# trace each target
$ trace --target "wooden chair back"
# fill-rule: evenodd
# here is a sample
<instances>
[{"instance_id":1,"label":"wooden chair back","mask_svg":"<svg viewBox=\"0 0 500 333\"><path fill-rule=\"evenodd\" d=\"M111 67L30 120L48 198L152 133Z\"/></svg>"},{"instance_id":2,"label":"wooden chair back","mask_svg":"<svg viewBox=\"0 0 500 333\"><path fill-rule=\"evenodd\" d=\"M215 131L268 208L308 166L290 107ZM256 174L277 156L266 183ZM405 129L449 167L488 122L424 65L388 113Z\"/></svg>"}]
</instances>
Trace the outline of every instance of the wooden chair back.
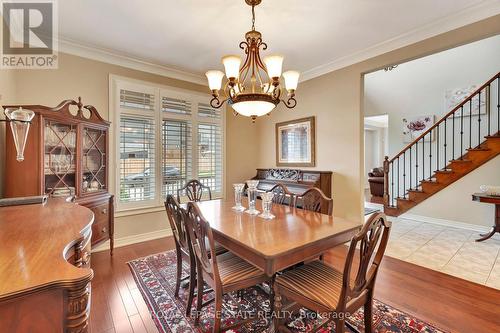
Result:
<instances>
[{"instance_id":1,"label":"wooden chair back","mask_svg":"<svg viewBox=\"0 0 500 333\"><path fill-rule=\"evenodd\" d=\"M363 302L365 298L372 294L378 270L388 242L391 224L383 213L374 213L363 226L361 230L352 238L344 267L343 276L343 284L340 298L339 299L339 305L343 308L358 301ZM356 268L357 269L354 283L351 283L351 273L353 266L353 261L357 248L359 243L359 262Z\"/></svg>"},{"instance_id":2,"label":"wooden chair back","mask_svg":"<svg viewBox=\"0 0 500 333\"><path fill-rule=\"evenodd\" d=\"M202 184L199 180L193 179L186 183L185 186L177 190L177 199L179 203L181 196L184 192L189 201L199 202L202 198L204 193L207 192L208 194L209 200L212 200L211 189L207 186Z\"/></svg>"},{"instance_id":3,"label":"wooden chair back","mask_svg":"<svg viewBox=\"0 0 500 333\"><path fill-rule=\"evenodd\" d=\"M176 242L185 253L189 255L189 246L190 248L189 240L189 236L186 223L186 218L185 211L181 208L179 204L173 195L168 195L164 203L166 209L168 220Z\"/></svg>"},{"instance_id":4,"label":"wooden chair back","mask_svg":"<svg viewBox=\"0 0 500 333\"><path fill-rule=\"evenodd\" d=\"M189 202L187 208L187 227L190 237L191 246L196 257L198 267L202 270L204 279L208 278L207 282L212 285L215 284L220 285L220 277L217 264L215 248L215 242L213 236L212 230L207 220L203 216L197 206L194 202Z\"/></svg>"},{"instance_id":5,"label":"wooden chair back","mask_svg":"<svg viewBox=\"0 0 500 333\"><path fill-rule=\"evenodd\" d=\"M294 194L290 192L284 184L280 183L279 183L275 185L268 191L274 193L273 202L274 203L284 205L288 205L293 206L294 204Z\"/></svg>"},{"instance_id":6,"label":"wooden chair back","mask_svg":"<svg viewBox=\"0 0 500 333\"><path fill-rule=\"evenodd\" d=\"M307 190L301 195L295 198L295 207L301 208L307 210L318 212L329 215L332 215L333 209L333 199L326 196L319 188L314 187Z\"/></svg>"}]
</instances>

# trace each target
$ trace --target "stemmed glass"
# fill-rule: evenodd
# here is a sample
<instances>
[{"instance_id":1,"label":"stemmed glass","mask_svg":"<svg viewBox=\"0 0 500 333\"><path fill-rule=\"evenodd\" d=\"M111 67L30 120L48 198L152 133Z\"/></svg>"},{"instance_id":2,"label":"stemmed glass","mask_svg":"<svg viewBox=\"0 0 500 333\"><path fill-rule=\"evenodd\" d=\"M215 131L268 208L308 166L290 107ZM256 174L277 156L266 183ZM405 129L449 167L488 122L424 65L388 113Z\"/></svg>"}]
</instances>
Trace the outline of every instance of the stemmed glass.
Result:
<instances>
[{"instance_id":1,"label":"stemmed glass","mask_svg":"<svg viewBox=\"0 0 500 333\"><path fill-rule=\"evenodd\" d=\"M235 206L232 207L233 210L238 211L240 212L245 210L245 209L242 205L242 195L243 189L245 185L244 183L235 183L237 184L233 184L235 199Z\"/></svg>"},{"instance_id":2,"label":"stemmed glass","mask_svg":"<svg viewBox=\"0 0 500 333\"><path fill-rule=\"evenodd\" d=\"M248 202L249 208L244 212L252 215L257 215L261 212L256 209L256 204L257 186L259 182L258 180L247 180L246 183L248 187L247 192L248 198Z\"/></svg>"},{"instance_id":3,"label":"stemmed glass","mask_svg":"<svg viewBox=\"0 0 500 333\"><path fill-rule=\"evenodd\" d=\"M272 214L271 215L271 210L273 202L274 193L272 192L265 192L260 194L260 196L262 200L263 213L258 216L265 219L272 219L276 217Z\"/></svg>"}]
</instances>

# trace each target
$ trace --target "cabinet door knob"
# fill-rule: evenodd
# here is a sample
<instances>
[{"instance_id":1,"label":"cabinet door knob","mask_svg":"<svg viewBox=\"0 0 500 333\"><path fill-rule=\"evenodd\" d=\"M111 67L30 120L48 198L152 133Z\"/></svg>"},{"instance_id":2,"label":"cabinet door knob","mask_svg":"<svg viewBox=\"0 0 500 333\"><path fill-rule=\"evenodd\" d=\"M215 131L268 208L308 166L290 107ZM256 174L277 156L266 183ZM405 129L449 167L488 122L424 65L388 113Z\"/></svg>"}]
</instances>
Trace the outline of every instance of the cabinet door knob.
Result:
<instances>
[{"instance_id":1,"label":"cabinet door knob","mask_svg":"<svg viewBox=\"0 0 500 333\"><path fill-rule=\"evenodd\" d=\"M101 231L103 232L101 233L106 233L107 230L106 227L103 227Z\"/></svg>"},{"instance_id":2,"label":"cabinet door knob","mask_svg":"<svg viewBox=\"0 0 500 333\"><path fill-rule=\"evenodd\" d=\"M107 212L107 208L103 208L102 210L102 214L106 214Z\"/></svg>"}]
</instances>

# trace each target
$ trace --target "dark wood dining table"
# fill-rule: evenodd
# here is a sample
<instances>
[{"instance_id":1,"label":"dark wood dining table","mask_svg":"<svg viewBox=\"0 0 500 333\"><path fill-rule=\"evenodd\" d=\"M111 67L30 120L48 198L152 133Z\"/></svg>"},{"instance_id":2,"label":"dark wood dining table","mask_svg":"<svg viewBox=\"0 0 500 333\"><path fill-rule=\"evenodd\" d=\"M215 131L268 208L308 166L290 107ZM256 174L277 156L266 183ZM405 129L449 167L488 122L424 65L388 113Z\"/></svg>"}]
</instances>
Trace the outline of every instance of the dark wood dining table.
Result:
<instances>
[{"instance_id":1,"label":"dark wood dining table","mask_svg":"<svg viewBox=\"0 0 500 333\"><path fill-rule=\"evenodd\" d=\"M472 200L484 203L487 203L495 205L494 223L490 231L484 234L481 234L479 239L476 239L477 242L481 242L486 240L492 237L496 233L500 233L500 196L496 196L490 195L483 193L476 193L472 195Z\"/></svg>"},{"instance_id":2,"label":"dark wood dining table","mask_svg":"<svg viewBox=\"0 0 500 333\"><path fill-rule=\"evenodd\" d=\"M210 224L215 240L227 249L262 270L271 278L277 272L301 262L317 257L328 250L338 245L348 242L361 227L361 223L319 213L277 204L272 205L272 213L276 216L273 220L268 220L242 212L233 211L234 201L218 200L211 200L197 203L203 215ZM260 200L257 201L257 209L261 208Z\"/></svg>"}]
</instances>

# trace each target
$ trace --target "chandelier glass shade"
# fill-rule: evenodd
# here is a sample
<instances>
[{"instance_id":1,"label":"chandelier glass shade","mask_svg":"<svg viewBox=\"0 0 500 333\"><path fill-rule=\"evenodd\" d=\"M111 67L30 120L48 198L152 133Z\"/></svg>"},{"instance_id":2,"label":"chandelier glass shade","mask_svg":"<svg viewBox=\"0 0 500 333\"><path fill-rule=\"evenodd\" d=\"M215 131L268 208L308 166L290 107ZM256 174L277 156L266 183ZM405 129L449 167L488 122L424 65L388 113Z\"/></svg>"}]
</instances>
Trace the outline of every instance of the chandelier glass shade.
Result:
<instances>
[{"instance_id":1,"label":"chandelier glass shade","mask_svg":"<svg viewBox=\"0 0 500 333\"><path fill-rule=\"evenodd\" d=\"M279 55L271 55L261 58L260 51L267 50L267 44L263 42L261 33L255 30L255 6L259 5L262 0L245 0L252 8L252 30L245 34L245 40L241 42L239 46L244 52L244 61L238 55L230 55L222 57L225 73L218 70L210 70L206 72L209 87L213 97L210 103L212 107L219 108L226 102L231 105L236 114L249 117L254 121L258 117L268 114L281 102L288 108L294 108L297 103L295 96L300 74L296 71L287 71L282 74L283 62L283 57ZM224 75L228 78L223 83Z\"/></svg>"}]
</instances>

